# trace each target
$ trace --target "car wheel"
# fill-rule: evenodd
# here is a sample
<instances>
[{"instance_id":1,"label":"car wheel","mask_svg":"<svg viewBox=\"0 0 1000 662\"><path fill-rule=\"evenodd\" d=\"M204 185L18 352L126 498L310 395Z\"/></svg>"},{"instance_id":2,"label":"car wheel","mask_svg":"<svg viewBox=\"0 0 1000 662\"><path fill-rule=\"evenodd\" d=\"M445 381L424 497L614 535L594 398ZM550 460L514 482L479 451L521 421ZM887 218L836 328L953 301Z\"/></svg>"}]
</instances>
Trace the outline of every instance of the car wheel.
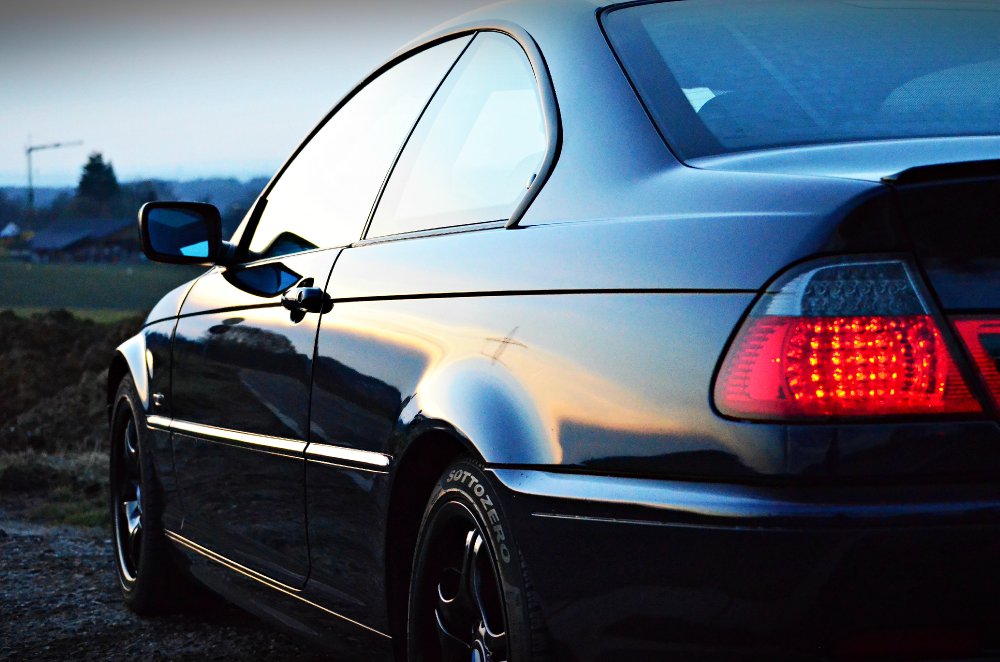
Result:
<instances>
[{"instance_id":1,"label":"car wheel","mask_svg":"<svg viewBox=\"0 0 1000 662\"><path fill-rule=\"evenodd\" d=\"M464 460L452 464L439 479L425 511L419 532L410 585L407 643L409 662L432 661L494 662L544 658L541 630L533 625L539 621L531 607L534 603L521 559L491 480L478 464Z\"/></svg>"},{"instance_id":2,"label":"car wheel","mask_svg":"<svg viewBox=\"0 0 1000 662\"><path fill-rule=\"evenodd\" d=\"M148 433L138 394L130 377L124 377L117 391L111 423L110 478L110 501L115 567L125 604L134 612L145 615L165 611L173 607L185 584L176 573L168 555L168 549L159 518L162 507L162 492L156 478L153 462L147 447Z\"/></svg>"}]
</instances>

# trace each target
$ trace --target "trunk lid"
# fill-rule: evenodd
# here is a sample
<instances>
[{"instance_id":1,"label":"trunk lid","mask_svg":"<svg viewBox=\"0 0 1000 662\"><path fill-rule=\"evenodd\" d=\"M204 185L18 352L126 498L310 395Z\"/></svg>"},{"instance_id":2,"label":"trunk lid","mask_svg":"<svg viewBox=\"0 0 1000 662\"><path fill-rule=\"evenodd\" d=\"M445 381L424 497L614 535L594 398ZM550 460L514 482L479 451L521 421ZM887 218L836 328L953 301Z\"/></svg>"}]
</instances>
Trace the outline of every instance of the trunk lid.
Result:
<instances>
[{"instance_id":1,"label":"trunk lid","mask_svg":"<svg viewBox=\"0 0 1000 662\"><path fill-rule=\"evenodd\" d=\"M894 190L903 222L911 239L914 253L940 306L952 324L974 365L995 407L1000 407L1000 160L918 166L882 179Z\"/></svg>"},{"instance_id":2,"label":"trunk lid","mask_svg":"<svg viewBox=\"0 0 1000 662\"><path fill-rule=\"evenodd\" d=\"M918 166L883 179L895 190L901 216L912 241L914 252L942 308L949 313L967 313L983 311L1000 311L1000 160Z\"/></svg>"}]
</instances>

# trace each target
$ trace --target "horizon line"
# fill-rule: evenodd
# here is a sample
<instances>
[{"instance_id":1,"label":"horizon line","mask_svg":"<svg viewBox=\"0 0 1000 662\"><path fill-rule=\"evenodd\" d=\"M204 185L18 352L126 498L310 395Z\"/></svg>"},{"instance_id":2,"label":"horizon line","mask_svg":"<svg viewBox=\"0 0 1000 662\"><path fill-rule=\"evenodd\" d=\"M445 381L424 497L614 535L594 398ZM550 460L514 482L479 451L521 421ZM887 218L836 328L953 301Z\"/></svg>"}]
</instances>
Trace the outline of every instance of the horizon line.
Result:
<instances>
[{"instance_id":1,"label":"horizon line","mask_svg":"<svg viewBox=\"0 0 1000 662\"><path fill-rule=\"evenodd\" d=\"M228 174L218 174L216 175L204 175L180 178L158 177L142 177L118 180L119 185L124 185L154 181L173 183L182 183L209 180L235 180L243 184L259 179L269 179L274 175L263 174L247 176L243 176ZM70 184L44 184L34 185L30 188L36 191L48 189L74 189L78 187L78 183ZM21 189L25 191L29 188L25 182L14 184L0 182L0 188L7 189Z\"/></svg>"}]
</instances>

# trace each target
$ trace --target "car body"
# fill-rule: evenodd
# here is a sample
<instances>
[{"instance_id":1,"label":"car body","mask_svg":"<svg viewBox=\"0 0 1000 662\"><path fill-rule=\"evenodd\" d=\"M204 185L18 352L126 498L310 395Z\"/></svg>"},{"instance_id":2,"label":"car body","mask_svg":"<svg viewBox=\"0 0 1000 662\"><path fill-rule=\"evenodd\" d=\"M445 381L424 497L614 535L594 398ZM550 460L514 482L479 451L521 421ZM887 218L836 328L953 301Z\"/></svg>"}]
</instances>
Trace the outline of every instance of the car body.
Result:
<instances>
[{"instance_id":1,"label":"car body","mask_svg":"<svg viewBox=\"0 0 1000 662\"><path fill-rule=\"evenodd\" d=\"M868 655L978 654L998 644L1000 584L1000 438L985 339L1000 307L1000 250L990 223L1000 221L1000 136L977 134L805 141L696 154L670 134L681 115L658 112L614 17L672 5L704 5L722 17L726 4L696 1L619 7L564 0L494 6L468 15L404 48L339 104L270 182L229 244L213 233L164 249L150 225L185 214L217 233L204 206L146 205L142 217L144 245L153 258L215 264L207 273L163 297L140 332L119 348L109 370L115 495L117 541L126 594L146 557L128 561L129 529L145 523L144 546L156 536L186 573L252 610L359 660L407 656L424 557L439 501L453 482L464 490L465 504L499 585L509 641L502 658L635 659ZM764 309L795 291L804 310L803 273L815 281L891 277L926 322L939 386L919 403L962 390L960 406L878 402L865 409L741 409L727 400L732 356ZM398 122L377 135L357 128L387 105L375 86L389 79L394 99L428 98L381 120ZM499 118L461 122L464 101L500 91ZM468 156L439 135L466 130L491 158L446 170ZM489 634L468 640L464 660L488 658ZM956 320L976 323L984 349L962 342ZM125 470L141 436L143 462ZM849 306L883 305L874 294ZM423 57L420 72L398 69ZM315 218L337 219L317 231Z\"/></svg>"}]
</instances>

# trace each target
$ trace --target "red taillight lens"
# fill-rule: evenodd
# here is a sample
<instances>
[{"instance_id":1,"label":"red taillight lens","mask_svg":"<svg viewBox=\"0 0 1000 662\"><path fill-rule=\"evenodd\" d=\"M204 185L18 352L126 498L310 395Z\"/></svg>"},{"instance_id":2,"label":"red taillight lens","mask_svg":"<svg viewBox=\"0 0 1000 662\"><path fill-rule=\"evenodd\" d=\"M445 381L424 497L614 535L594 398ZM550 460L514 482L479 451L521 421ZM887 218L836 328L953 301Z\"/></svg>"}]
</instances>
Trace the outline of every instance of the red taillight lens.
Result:
<instances>
[{"instance_id":1,"label":"red taillight lens","mask_svg":"<svg viewBox=\"0 0 1000 662\"><path fill-rule=\"evenodd\" d=\"M979 412L982 408L965 384L935 318L929 312L904 261L849 262L842 260L806 265L780 280L755 306L722 364L715 388L715 402L722 414L742 418L769 420Z\"/></svg>"},{"instance_id":2,"label":"red taillight lens","mask_svg":"<svg viewBox=\"0 0 1000 662\"><path fill-rule=\"evenodd\" d=\"M926 315L905 316L798 317L762 317L754 320L738 341L720 376L717 404L727 414L743 417L808 417L893 415L923 413L977 412L981 409L966 387L933 318Z\"/></svg>"},{"instance_id":3,"label":"red taillight lens","mask_svg":"<svg viewBox=\"0 0 1000 662\"><path fill-rule=\"evenodd\" d=\"M1000 406L1000 355L1000 320L962 319L954 322L956 328L985 382L995 403Z\"/></svg>"}]
</instances>

